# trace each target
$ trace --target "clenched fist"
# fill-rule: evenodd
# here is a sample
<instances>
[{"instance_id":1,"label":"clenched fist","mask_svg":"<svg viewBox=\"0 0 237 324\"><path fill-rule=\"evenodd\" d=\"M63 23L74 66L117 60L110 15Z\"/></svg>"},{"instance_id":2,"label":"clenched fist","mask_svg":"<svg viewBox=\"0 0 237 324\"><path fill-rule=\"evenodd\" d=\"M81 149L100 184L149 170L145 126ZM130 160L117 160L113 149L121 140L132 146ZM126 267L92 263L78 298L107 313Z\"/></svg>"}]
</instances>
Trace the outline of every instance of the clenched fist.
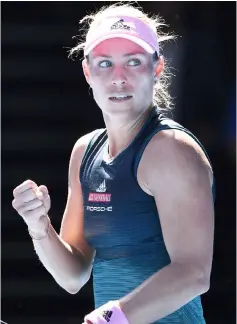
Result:
<instances>
[{"instance_id":1,"label":"clenched fist","mask_svg":"<svg viewBox=\"0 0 237 324\"><path fill-rule=\"evenodd\" d=\"M27 180L18 186L13 190L13 194L14 198L12 202L13 207L24 220L28 227L30 231L34 232L35 234L40 236L45 233L45 229L47 225L47 221L45 221L47 214L50 208L51 203L50 201L50 197L48 193L48 189L44 186L40 186L38 187L36 183L30 180Z\"/></svg>"}]
</instances>

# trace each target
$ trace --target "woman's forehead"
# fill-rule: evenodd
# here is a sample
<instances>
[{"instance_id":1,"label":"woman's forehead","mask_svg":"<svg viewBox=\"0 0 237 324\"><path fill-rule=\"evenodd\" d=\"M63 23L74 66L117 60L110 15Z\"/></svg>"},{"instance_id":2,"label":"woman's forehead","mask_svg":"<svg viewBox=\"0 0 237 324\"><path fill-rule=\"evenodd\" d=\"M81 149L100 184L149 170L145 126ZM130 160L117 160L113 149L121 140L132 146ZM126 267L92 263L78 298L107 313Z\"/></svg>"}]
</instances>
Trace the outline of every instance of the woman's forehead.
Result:
<instances>
[{"instance_id":1,"label":"woman's forehead","mask_svg":"<svg viewBox=\"0 0 237 324\"><path fill-rule=\"evenodd\" d=\"M122 38L111 38L113 39L108 39L103 41L95 47L92 51L92 56L96 57L97 56L112 56L116 54L117 55L129 56L131 54L148 54L142 47L135 43L129 40Z\"/></svg>"}]
</instances>

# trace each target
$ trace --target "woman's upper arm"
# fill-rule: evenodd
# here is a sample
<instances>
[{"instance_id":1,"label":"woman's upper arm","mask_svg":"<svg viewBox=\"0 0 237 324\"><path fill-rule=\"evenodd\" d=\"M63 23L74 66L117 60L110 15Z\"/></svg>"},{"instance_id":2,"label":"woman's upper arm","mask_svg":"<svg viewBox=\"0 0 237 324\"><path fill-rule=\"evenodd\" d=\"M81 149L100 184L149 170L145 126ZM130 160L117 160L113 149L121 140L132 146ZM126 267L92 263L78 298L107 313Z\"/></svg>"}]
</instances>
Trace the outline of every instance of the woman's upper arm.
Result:
<instances>
[{"instance_id":1,"label":"woman's upper arm","mask_svg":"<svg viewBox=\"0 0 237 324\"><path fill-rule=\"evenodd\" d=\"M84 153L88 144L95 132L95 131L81 137L75 144L72 151L69 164L68 179L68 194L66 206L62 220L60 232L60 237L67 243L78 250L85 256L91 257L94 253L94 249L88 244L84 237L83 225L84 211L82 191L81 185L79 177L80 169L81 164Z\"/></svg>"}]
</instances>

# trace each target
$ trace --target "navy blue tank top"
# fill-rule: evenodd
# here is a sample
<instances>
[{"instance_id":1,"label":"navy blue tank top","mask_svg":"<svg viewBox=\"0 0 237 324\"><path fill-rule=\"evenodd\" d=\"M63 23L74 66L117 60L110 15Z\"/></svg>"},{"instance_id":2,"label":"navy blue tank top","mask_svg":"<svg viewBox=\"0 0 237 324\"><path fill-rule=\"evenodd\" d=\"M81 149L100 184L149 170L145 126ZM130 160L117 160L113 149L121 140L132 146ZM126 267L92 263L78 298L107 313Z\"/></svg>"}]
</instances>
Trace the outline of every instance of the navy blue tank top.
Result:
<instances>
[{"instance_id":1,"label":"navy blue tank top","mask_svg":"<svg viewBox=\"0 0 237 324\"><path fill-rule=\"evenodd\" d=\"M106 129L98 130L86 149L82 162L80 173L84 204L84 230L86 239L97 250L93 266L93 281L95 305L96 308L109 301L118 299L129 293L156 272L170 263L170 259L164 243L159 217L154 198L143 191L137 181L137 170L141 157L146 146L153 136L158 132L165 129L178 129L187 133L196 140L205 152L203 147L193 134L179 124L165 117L154 107L140 131L129 146L111 161L107 161L103 158L108 151L108 139ZM158 321L162 324L168 323L197 324L205 323L200 296L199 296L175 312Z\"/></svg>"}]
</instances>

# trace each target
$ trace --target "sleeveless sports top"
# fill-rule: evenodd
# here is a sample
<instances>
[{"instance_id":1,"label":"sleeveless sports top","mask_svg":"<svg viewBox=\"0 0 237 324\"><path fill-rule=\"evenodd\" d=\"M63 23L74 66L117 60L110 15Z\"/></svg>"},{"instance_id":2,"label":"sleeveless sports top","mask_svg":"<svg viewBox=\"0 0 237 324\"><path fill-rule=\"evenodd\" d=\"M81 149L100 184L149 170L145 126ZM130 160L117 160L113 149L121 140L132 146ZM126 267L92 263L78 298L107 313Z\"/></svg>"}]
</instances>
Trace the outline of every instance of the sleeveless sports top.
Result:
<instances>
[{"instance_id":1,"label":"sleeveless sports top","mask_svg":"<svg viewBox=\"0 0 237 324\"><path fill-rule=\"evenodd\" d=\"M108 141L106 129L99 130L89 144L84 155L80 171L80 179L82 186L84 205L84 231L86 239L97 250L93 266L93 280L95 307L97 308L110 300L118 299L129 293L156 272L170 263L170 259L164 243L157 209L154 198L143 191L137 181L137 168L143 152L147 144L156 133L165 129L178 129L187 133L196 140L205 152L204 148L193 134L179 124L165 117L154 107L140 131L129 146L110 162L103 158L108 151ZM198 296L180 309L159 321L162 324L168 323L197 324L205 323L200 296Z\"/></svg>"}]
</instances>

